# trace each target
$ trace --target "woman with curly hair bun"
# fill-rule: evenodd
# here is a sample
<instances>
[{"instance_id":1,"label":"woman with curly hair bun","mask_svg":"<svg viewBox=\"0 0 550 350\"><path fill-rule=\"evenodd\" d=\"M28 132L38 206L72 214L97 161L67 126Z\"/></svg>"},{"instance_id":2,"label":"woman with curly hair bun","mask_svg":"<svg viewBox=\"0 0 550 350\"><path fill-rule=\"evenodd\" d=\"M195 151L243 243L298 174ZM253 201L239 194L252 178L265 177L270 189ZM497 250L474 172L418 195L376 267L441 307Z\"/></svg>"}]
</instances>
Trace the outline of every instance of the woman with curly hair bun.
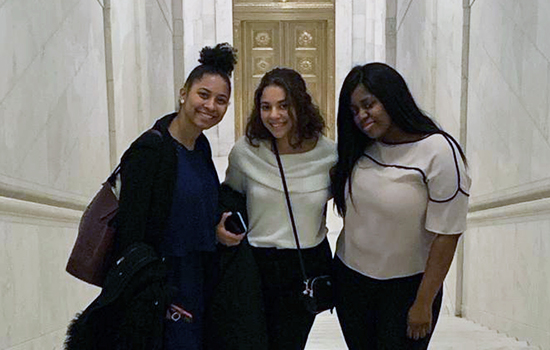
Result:
<instances>
[{"instance_id":1,"label":"woman with curly hair bun","mask_svg":"<svg viewBox=\"0 0 550 350\"><path fill-rule=\"evenodd\" d=\"M115 267L128 266L111 281L106 279L102 294L71 326L66 349L137 349L150 350L161 349L202 350L204 346L204 317L207 300L212 291L210 278L216 274L215 253L219 181L213 164L210 145L203 132L219 123L226 113L231 92L230 76L236 61L235 51L228 43L202 48L199 66L193 69L180 92L180 109L157 120L153 127L133 142L122 158L119 171L121 184L116 225L117 231L114 244Z\"/></svg>"},{"instance_id":2,"label":"woman with curly hair bun","mask_svg":"<svg viewBox=\"0 0 550 350\"><path fill-rule=\"evenodd\" d=\"M253 109L246 127L246 136L237 141L229 156L229 163L224 184L246 196L246 208L249 224L247 238L258 266L264 303L269 349L304 349L315 316L307 311L300 296L303 289L303 280L297 250L275 154L275 145L278 150L283 164L307 274L312 276L330 273L331 253L326 236L326 204L330 197L329 169L334 165L336 153L334 143L322 135L325 125L319 110L308 93L305 82L298 72L287 68L275 68L265 74L255 92ZM224 213L217 232L219 242L228 246L243 244L244 234L238 235L227 231L222 224L229 213Z\"/></svg>"},{"instance_id":3,"label":"woman with curly hair bun","mask_svg":"<svg viewBox=\"0 0 550 350\"><path fill-rule=\"evenodd\" d=\"M180 110L158 120L152 128L161 132L162 137L149 133L144 134L131 147L125 156L121 169L122 184L118 222L118 248L122 249L139 238L152 245L165 260L167 269L167 283L176 290L168 308L164 325L163 349L198 350L203 348L203 318L206 300L211 293L209 278L215 274L213 260L216 244L215 231L219 181L212 160L210 145L203 132L218 124L224 116L228 107L231 90L230 76L236 61L234 50L227 43L201 49L200 64L192 70L180 92Z\"/></svg>"}]
</instances>

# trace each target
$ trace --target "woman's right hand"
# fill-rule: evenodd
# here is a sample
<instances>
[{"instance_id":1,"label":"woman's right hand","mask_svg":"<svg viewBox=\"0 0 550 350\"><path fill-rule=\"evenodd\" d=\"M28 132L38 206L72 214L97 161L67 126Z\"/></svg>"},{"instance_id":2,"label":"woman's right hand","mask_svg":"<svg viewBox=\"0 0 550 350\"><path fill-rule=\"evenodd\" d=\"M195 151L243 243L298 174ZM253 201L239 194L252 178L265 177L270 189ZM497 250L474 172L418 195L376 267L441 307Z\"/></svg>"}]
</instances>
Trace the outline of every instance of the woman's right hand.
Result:
<instances>
[{"instance_id":1,"label":"woman's right hand","mask_svg":"<svg viewBox=\"0 0 550 350\"><path fill-rule=\"evenodd\" d=\"M244 238L246 234L235 234L225 229L225 222L227 218L231 215L231 212L223 212L221 219L216 228L216 233L218 242L226 246L237 246Z\"/></svg>"},{"instance_id":2,"label":"woman's right hand","mask_svg":"<svg viewBox=\"0 0 550 350\"><path fill-rule=\"evenodd\" d=\"M192 314L181 307L175 304L171 304L167 310L166 313L166 319L176 322L182 319L186 322L189 323L193 321L193 316Z\"/></svg>"}]
</instances>

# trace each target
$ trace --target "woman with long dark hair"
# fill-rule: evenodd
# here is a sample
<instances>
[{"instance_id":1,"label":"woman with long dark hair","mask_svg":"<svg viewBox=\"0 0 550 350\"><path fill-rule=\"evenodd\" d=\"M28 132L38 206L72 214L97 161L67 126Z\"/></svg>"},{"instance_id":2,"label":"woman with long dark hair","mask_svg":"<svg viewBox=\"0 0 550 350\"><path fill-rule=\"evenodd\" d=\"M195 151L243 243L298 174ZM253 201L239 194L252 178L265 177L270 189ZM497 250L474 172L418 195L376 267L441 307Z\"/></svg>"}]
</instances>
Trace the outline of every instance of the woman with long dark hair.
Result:
<instances>
[{"instance_id":1,"label":"woman with long dark hair","mask_svg":"<svg viewBox=\"0 0 550 350\"><path fill-rule=\"evenodd\" d=\"M340 94L338 114L338 161L331 173L332 191L338 212L344 219L344 227L338 239L335 261L336 293L336 308L345 339L350 349L426 349L439 314L442 298L442 284L451 263L460 235L465 231L470 182L464 154L455 139L444 131L418 108L402 76L392 68L382 63L371 63L353 68L344 81Z\"/></svg>"},{"instance_id":2,"label":"woman with long dark hair","mask_svg":"<svg viewBox=\"0 0 550 350\"><path fill-rule=\"evenodd\" d=\"M224 184L245 195L249 226L247 237L259 270L267 327L268 348L275 350L304 349L315 315L307 311L300 297L304 287L293 231L290 221L275 153L277 148L283 163L307 276L316 276L330 272L331 254L326 235L326 204L330 197L330 185L329 170L334 164L336 155L334 143L322 135L325 126L321 114L307 91L305 81L298 72L287 68L275 68L265 74L255 92L253 110L246 126L246 136L237 141L229 156L229 163ZM238 245L245 236L231 233L219 225L218 240L228 246ZM228 215L224 214L222 224Z\"/></svg>"}]
</instances>

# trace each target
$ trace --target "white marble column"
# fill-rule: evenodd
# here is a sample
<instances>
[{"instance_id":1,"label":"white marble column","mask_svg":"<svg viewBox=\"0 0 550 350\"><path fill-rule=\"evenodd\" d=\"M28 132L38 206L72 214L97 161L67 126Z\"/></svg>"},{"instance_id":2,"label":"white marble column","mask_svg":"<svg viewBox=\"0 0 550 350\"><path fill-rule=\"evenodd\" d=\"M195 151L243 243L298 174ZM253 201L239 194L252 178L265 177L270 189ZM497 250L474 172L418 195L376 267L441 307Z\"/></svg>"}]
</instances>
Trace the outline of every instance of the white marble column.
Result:
<instances>
[{"instance_id":1,"label":"white marble column","mask_svg":"<svg viewBox=\"0 0 550 350\"><path fill-rule=\"evenodd\" d=\"M233 31L232 0L204 0L200 2L193 0L183 0L183 22L184 28L183 32L184 42L183 50L184 56L184 66L185 78L190 73L192 69L198 65L199 52L205 46L213 46L221 42L233 43ZM224 118L220 124L205 132L210 141L214 156L224 156L228 154L230 149L234 142L234 118L233 97L231 103Z\"/></svg>"}]
</instances>

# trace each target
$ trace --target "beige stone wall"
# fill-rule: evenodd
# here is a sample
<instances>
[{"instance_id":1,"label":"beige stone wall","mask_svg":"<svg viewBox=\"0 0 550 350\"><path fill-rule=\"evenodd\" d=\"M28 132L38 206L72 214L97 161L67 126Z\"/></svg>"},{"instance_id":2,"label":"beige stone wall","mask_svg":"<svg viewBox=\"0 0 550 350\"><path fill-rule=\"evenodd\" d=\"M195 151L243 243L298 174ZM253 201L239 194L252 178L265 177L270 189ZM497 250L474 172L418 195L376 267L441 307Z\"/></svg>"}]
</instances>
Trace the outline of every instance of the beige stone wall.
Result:
<instances>
[{"instance_id":1,"label":"beige stone wall","mask_svg":"<svg viewBox=\"0 0 550 350\"><path fill-rule=\"evenodd\" d=\"M0 134L0 184L3 193L16 189L29 195L40 196L56 195L66 201L81 202L92 190L91 184L81 181L82 177L99 177L110 169L108 162L104 157L108 149L105 89L104 52L101 8L97 2L76 1L66 1L57 5L41 2L7 0L0 3L0 41L2 48L0 67Z\"/></svg>"},{"instance_id":2,"label":"beige stone wall","mask_svg":"<svg viewBox=\"0 0 550 350\"><path fill-rule=\"evenodd\" d=\"M468 230L464 238L464 259L463 272L453 270L446 282L450 287L457 274L463 276L463 287L458 296L462 296L461 312L465 317L550 350L550 315L544 311L550 309L550 238L548 234L550 147L548 141L550 82L550 46L544 38L550 27L550 5L544 0L524 2L519 1L477 0L455 2L426 0L397 0L397 42L396 67L404 74L421 106L445 128L466 145L473 181ZM462 80L462 73L468 80Z\"/></svg>"},{"instance_id":3,"label":"beige stone wall","mask_svg":"<svg viewBox=\"0 0 550 350\"><path fill-rule=\"evenodd\" d=\"M465 316L541 346L544 350L550 348L550 304L550 237L548 227L550 211L548 207L550 158L549 134L550 62L550 44L546 38L550 28L550 4L543 0L524 2L477 0L472 7L471 28L469 104L468 109L468 145L473 167L474 186L472 191L473 215L478 220L471 224L467 242L465 278L468 287L465 292Z\"/></svg>"},{"instance_id":4,"label":"beige stone wall","mask_svg":"<svg viewBox=\"0 0 550 350\"><path fill-rule=\"evenodd\" d=\"M385 29L386 7L386 0L380 0L368 1L360 0L354 0L352 3L352 42L353 48L352 59L353 65L361 65L375 61L384 62L386 58L385 55Z\"/></svg>"},{"instance_id":5,"label":"beige stone wall","mask_svg":"<svg viewBox=\"0 0 550 350\"><path fill-rule=\"evenodd\" d=\"M98 292L95 288L79 283L64 272L65 262L75 234L80 212L68 208L81 208L109 169L105 84L105 73L102 10L98 3L85 1L41 2L7 0L0 3L0 76L0 126L0 239L2 252L0 257L0 349L60 349L68 321Z\"/></svg>"},{"instance_id":6,"label":"beige stone wall","mask_svg":"<svg viewBox=\"0 0 550 350\"><path fill-rule=\"evenodd\" d=\"M335 105L337 111L339 91L346 76L353 67L375 61L385 62L387 50L386 39L386 0L376 0L372 1L358 0L334 0L335 8L335 61L336 65L335 70Z\"/></svg>"},{"instance_id":7,"label":"beige stone wall","mask_svg":"<svg viewBox=\"0 0 550 350\"><path fill-rule=\"evenodd\" d=\"M150 1L112 2L110 46L106 46L103 7L109 2L80 0L58 1L5 0L0 2L0 142L0 280L0 349L61 349L66 328L71 318L97 295L98 289L73 278L63 270L74 241L81 211L111 170L110 152L116 160L132 140L158 117L174 109L174 96L172 2L168 0ZM109 129L115 132L112 145L109 139ZM112 67L112 77L107 74L107 61ZM113 88L110 95L107 88L109 81ZM109 110L114 123L109 123Z\"/></svg>"},{"instance_id":8,"label":"beige stone wall","mask_svg":"<svg viewBox=\"0 0 550 350\"><path fill-rule=\"evenodd\" d=\"M81 310L98 294L98 289L77 280L64 272L67 256L72 245L81 211L72 210L0 197L0 240L2 247L0 258L0 349L61 349L65 336L66 327L77 311Z\"/></svg>"},{"instance_id":9,"label":"beige stone wall","mask_svg":"<svg viewBox=\"0 0 550 350\"><path fill-rule=\"evenodd\" d=\"M201 1L189 0L183 0L183 16L184 32L183 39L185 76L187 76L198 63L199 53L204 46L212 46L220 42L233 42L233 21L232 0L205 0ZM227 156L234 142L234 104L232 95L229 107L222 121L216 126L206 131L205 135L209 138L214 156Z\"/></svg>"}]
</instances>

